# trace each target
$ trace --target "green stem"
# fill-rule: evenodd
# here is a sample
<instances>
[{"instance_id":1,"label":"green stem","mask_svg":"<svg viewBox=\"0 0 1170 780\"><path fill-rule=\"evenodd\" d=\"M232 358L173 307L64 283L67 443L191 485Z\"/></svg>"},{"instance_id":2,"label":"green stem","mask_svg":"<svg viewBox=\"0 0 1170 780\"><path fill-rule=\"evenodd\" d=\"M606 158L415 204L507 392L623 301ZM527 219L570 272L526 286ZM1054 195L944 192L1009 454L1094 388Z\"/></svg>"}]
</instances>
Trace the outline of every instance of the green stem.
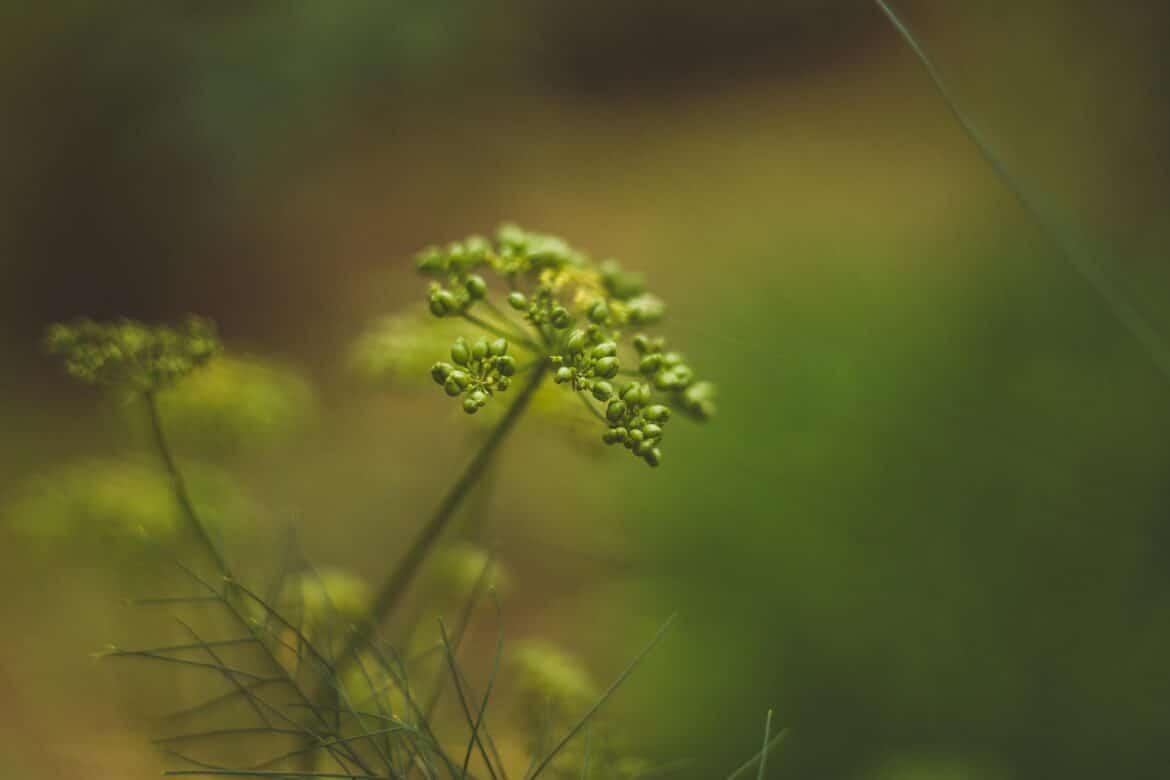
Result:
<instances>
[{"instance_id":1,"label":"green stem","mask_svg":"<svg viewBox=\"0 0 1170 780\"><path fill-rule=\"evenodd\" d=\"M577 391L577 395L581 398L582 402L589 411L602 422L609 426L609 420L602 414L585 394L583 391Z\"/></svg>"},{"instance_id":2,"label":"green stem","mask_svg":"<svg viewBox=\"0 0 1170 780\"><path fill-rule=\"evenodd\" d=\"M531 351L539 351L539 346L526 337L517 333L511 333L484 320L467 312L461 312L460 316L475 325L495 335L509 340Z\"/></svg>"},{"instance_id":3,"label":"green stem","mask_svg":"<svg viewBox=\"0 0 1170 780\"><path fill-rule=\"evenodd\" d=\"M424 561L461 504L484 474L498 448L527 407L545 375L549 364L541 361L530 376L517 397L448 492L401 560L379 590L370 611L370 618L360 630L354 632L339 658L339 666L347 662L351 657L370 637L376 625L386 619L397 607Z\"/></svg>"},{"instance_id":4,"label":"green stem","mask_svg":"<svg viewBox=\"0 0 1170 780\"><path fill-rule=\"evenodd\" d=\"M181 511L195 537L205 549L214 562L220 574L226 576L230 575L226 561L199 518L181 472L178 468L169 446L163 427L155 395L152 391L143 394L148 410L152 434L156 448L171 481L173 490Z\"/></svg>"}]
</instances>

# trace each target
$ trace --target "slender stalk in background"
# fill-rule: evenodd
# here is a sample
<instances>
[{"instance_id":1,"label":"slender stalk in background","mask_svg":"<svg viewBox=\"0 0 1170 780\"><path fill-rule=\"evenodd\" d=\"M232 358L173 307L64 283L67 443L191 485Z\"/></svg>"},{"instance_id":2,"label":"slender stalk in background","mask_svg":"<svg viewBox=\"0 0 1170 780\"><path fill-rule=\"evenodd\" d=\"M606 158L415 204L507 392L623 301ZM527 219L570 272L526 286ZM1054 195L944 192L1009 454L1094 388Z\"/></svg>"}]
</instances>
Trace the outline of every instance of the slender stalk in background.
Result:
<instances>
[{"instance_id":1,"label":"slender stalk in background","mask_svg":"<svg viewBox=\"0 0 1170 780\"><path fill-rule=\"evenodd\" d=\"M1156 366L1166 377L1170 379L1170 348L1159 332L1133 303L1120 285L1111 278L1097 260L1079 251L1055 226L1020 180L1011 174L1003 160L970 117L957 103L938 66L905 22L886 0L875 0L876 4L922 65L944 104L987 163L1070 264L1103 299L1112 313L1142 346Z\"/></svg>"},{"instance_id":2,"label":"slender stalk in background","mask_svg":"<svg viewBox=\"0 0 1170 780\"><path fill-rule=\"evenodd\" d=\"M177 501L191 531L213 561L219 573L226 577L230 575L226 560L198 516L184 479L175 461L166 437L154 392L147 392L142 395L147 406L153 440L158 453L170 480Z\"/></svg>"},{"instance_id":3,"label":"slender stalk in background","mask_svg":"<svg viewBox=\"0 0 1170 780\"><path fill-rule=\"evenodd\" d=\"M420 531L403 557L379 589L370 610L370 620L352 634L339 657L339 664L343 664L368 641L376 626L393 613L417 574L422 564L463 502L485 473L497 450L528 406L534 394L546 375L549 363L542 361L536 365L515 400L437 507L434 513Z\"/></svg>"}]
</instances>

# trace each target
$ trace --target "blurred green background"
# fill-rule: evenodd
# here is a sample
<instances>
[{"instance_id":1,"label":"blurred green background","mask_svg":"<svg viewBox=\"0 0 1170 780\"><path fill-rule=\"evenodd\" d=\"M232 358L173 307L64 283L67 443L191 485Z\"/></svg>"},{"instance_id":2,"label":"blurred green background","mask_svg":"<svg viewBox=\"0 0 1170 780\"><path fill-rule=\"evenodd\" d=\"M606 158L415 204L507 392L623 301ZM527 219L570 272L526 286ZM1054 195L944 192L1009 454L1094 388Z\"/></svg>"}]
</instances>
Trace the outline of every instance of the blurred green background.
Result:
<instances>
[{"instance_id":1,"label":"blurred green background","mask_svg":"<svg viewBox=\"0 0 1170 780\"><path fill-rule=\"evenodd\" d=\"M675 630L612 705L649 758L692 760L677 776L719 778L758 748L767 707L792 734L770 766L774 777L876 779L1164 777L1170 761L1170 381L988 168L877 9L859 0L748 2L353 0L345 2L79 0L43 5L11 1L0 10L0 495L19 495L29 480L62 464L134 448L125 412L68 383L36 347L46 323L79 315L172 319L192 311L216 318L230 347L294 365L312 381L316 412L294 437L254 449L223 441L218 462L248 490L251 525L231 538L238 559L271 562L289 525L311 559L378 578L468 455L474 433L434 388L403 382L371 388L347 370L348 345L376 317L416 304L424 287L408 263L413 250L513 220L640 268L671 306L668 327L702 373L720 382L721 416L705 430L676 430L667 463L654 473L583 447L534 415L509 443L480 509L515 584L503 605L509 637L546 637L578 652L600 680L612 677L670 612L681 613ZM898 5L934 51L961 99L1078 256L1095 263L1161 333L1170 336L1170 63L1165 46L1170 12L1161 2L906 2ZM152 776L159 768L146 725L124 701L136 678L87 654L134 629L117 604L152 581L114 555L43 550L5 529L0 564L0 775L30 778Z\"/></svg>"}]
</instances>

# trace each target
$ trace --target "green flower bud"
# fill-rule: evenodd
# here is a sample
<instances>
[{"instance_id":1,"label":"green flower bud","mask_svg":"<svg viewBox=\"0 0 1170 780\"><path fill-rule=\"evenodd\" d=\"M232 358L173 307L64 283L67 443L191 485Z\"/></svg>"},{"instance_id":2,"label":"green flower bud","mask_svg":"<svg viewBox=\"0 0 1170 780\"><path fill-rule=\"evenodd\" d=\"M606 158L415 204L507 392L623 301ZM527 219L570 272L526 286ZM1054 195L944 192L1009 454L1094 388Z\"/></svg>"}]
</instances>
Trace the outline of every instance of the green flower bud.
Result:
<instances>
[{"instance_id":1,"label":"green flower bud","mask_svg":"<svg viewBox=\"0 0 1170 780\"><path fill-rule=\"evenodd\" d=\"M657 353L652 353L643 356L639 364L639 372L646 375L652 375L658 371L662 364L662 356Z\"/></svg>"},{"instance_id":2,"label":"green flower bud","mask_svg":"<svg viewBox=\"0 0 1170 780\"><path fill-rule=\"evenodd\" d=\"M447 394L452 397L457 396L461 393L463 388L455 379L453 375L448 377L444 385L444 389Z\"/></svg>"},{"instance_id":3,"label":"green flower bud","mask_svg":"<svg viewBox=\"0 0 1170 780\"><path fill-rule=\"evenodd\" d=\"M645 435L641 429L637 428L634 428L629 430L629 439L637 444L643 443Z\"/></svg>"},{"instance_id":4,"label":"green flower bud","mask_svg":"<svg viewBox=\"0 0 1170 780\"><path fill-rule=\"evenodd\" d=\"M515 374L516 368L516 360L510 356L505 355L497 359L496 364L496 369L502 377L509 377Z\"/></svg>"},{"instance_id":5,"label":"green flower bud","mask_svg":"<svg viewBox=\"0 0 1170 780\"><path fill-rule=\"evenodd\" d=\"M459 308L459 303L453 293L445 289L439 289L434 294L432 298L440 303L447 313L456 312Z\"/></svg>"},{"instance_id":6,"label":"green flower bud","mask_svg":"<svg viewBox=\"0 0 1170 780\"><path fill-rule=\"evenodd\" d=\"M555 306L550 313L550 322L555 328L560 329L568 328L572 321L569 311L562 306Z\"/></svg>"},{"instance_id":7,"label":"green flower bud","mask_svg":"<svg viewBox=\"0 0 1170 780\"><path fill-rule=\"evenodd\" d=\"M563 384L572 380L573 372L570 368L563 366L558 368L554 375L554 380L556 383Z\"/></svg>"},{"instance_id":8,"label":"green flower bud","mask_svg":"<svg viewBox=\"0 0 1170 780\"><path fill-rule=\"evenodd\" d=\"M604 357L596 361L594 365L595 372L601 376L607 378L612 378L618 374L620 367L618 360L614 357Z\"/></svg>"},{"instance_id":9,"label":"green flower bud","mask_svg":"<svg viewBox=\"0 0 1170 780\"><path fill-rule=\"evenodd\" d=\"M624 427L620 426L613 429L618 441L624 442L628 441L629 437L629 431Z\"/></svg>"},{"instance_id":10,"label":"green flower bud","mask_svg":"<svg viewBox=\"0 0 1170 780\"><path fill-rule=\"evenodd\" d=\"M604 299L598 299L588 308L588 316L591 321L598 324L603 324L607 321L609 314L608 307Z\"/></svg>"},{"instance_id":11,"label":"green flower bud","mask_svg":"<svg viewBox=\"0 0 1170 780\"><path fill-rule=\"evenodd\" d=\"M647 423L642 429L645 435L650 438L657 438L661 436L664 430L659 425L652 423Z\"/></svg>"},{"instance_id":12,"label":"green flower bud","mask_svg":"<svg viewBox=\"0 0 1170 780\"><path fill-rule=\"evenodd\" d=\"M472 346L471 351L472 357L476 360L482 360L487 356L489 349L486 339L481 338L476 340Z\"/></svg>"},{"instance_id":13,"label":"green flower bud","mask_svg":"<svg viewBox=\"0 0 1170 780\"><path fill-rule=\"evenodd\" d=\"M654 383L657 388L661 390L671 389L677 385L677 378L673 371L664 371L654 376Z\"/></svg>"},{"instance_id":14,"label":"green flower bud","mask_svg":"<svg viewBox=\"0 0 1170 780\"><path fill-rule=\"evenodd\" d=\"M487 284L483 277L477 274L473 274L468 276L464 283L466 289L470 297L474 300L478 300L484 298L487 292Z\"/></svg>"},{"instance_id":15,"label":"green flower bud","mask_svg":"<svg viewBox=\"0 0 1170 780\"><path fill-rule=\"evenodd\" d=\"M501 376L496 383L496 389L502 392L507 390L510 385L510 379L506 376Z\"/></svg>"},{"instance_id":16,"label":"green flower bud","mask_svg":"<svg viewBox=\"0 0 1170 780\"><path fill-rule=\"evenodd\" d=\"M632 344L636 351L644 355L649 349L649 338L644 334L636 334L632 340Z\"/></svg>"},{"instance_id":17,"label":"green flower bud","mask_svg":"<svg viewBox=\"0 0 1170 780\"><path fill-rule=\"evenodd\" d=\"M643 457L650 453L655 447L655 441L652 439L645 439L638 442L634 449L635 454Z\"/></svg>"},{"instance_id":18,"label":"green flower bud","mask_svg":"<svg viewBox=\"0 0 1170 780\"><path fill-rule=\"evenodd\" d=\"M643 455L645 462L652 467L657 467L661 461L661 452L659 448L654 448Z\"/></svg>"},{"instance_id":19,"label":"green flower bud","mask_svg":"<svg viewBox=\"0 0 1170 780\"><path fill-rule=\"evenodd\" d=\"M432 377L436 383L441 385L445 383L447 379L453 370L453 368L450 364L443 362L436 362L431 369L431 373Z\"/></svg>"},{"instance_id":20,"label":"green flower bud","mask_svg":"<svg viewBox=\"0 0 1170 780\"><path fill-rule=\"evenodd\" d=\"M465 412L469 414L473 414L477 412L481 405L477 403L470 397L466 397L463 401L462 407Z\"/></svg>"},{"instance_id":21,"label":"green flower bud","mask_svg":"<svg viewBox=\"0 0 1170 780\"><path fill-rule=\"evenodd\" d=\"M620 389L619 394L623 399L630 393L639 387L638 383L631 381L622 385Z\"/></svg>"},{"instance_id":22,"label":"green flower bud","mask_svg":"<svg viewBox=\"0 0 1170 780\"><path fill-rule=\"evenodd\" d=\"M681 354L677 352L669 352L662 355L662 364L667 367L672 367L681 363L683 359Z\"/></svg>"},{"instance_id":23,"label":"green flower bud","mask_svg":"<svg viewBox=\"0 0 1170 780\"><path fill-rule=\"evenodd\" d=\"M507 303L514 309L520 311L524 311L528 309L529 305L527 297L524 294L517 291L512 291L507 297Z\"/></svg>"},{"instance_id":24,"label":"green flower bud","mask_svg":"<svg viewBox=\"0 0 1170 780\"><path fill-rule=\"evenodd\" d=\"M602 435L602 439L603 443L610 445L618 443L621 439L615 429L606 429Z\"/></svg>"},{"instance_id":25,"label":"green flower bud","mask_svg":"<svg viewBox=\"0 0 1170 780\"><path fill-rule=\"evenodd\" d=\"M647 386L634 382L626 385L621 395L622 399L631 404L642 404L649 400L649 390Z\"/></svg>"},{"instance_id":26,"label":"green flower bud","mask_svg":"<svg viewBox=\"0 0 1170 780\"><path fill-rule=\"evenodd\" d=\"M475 390L468 394L468 398L479 406L483 406L486 402L488 396L481 390Z\"/></svg>"},{"instance_id":27,"label":"green flower bud","mask_svg":"<svg viewBox=\"0 0 1170 780\"><path fill-rule=\"evenodd\" d=\"M663 405L652 405L643 410L643 416L649 421L653 422L664 423L669 420L671 412L670 408Z\"/></svg>"},{"instance_id":28,"label":"green flower bud","mask_svg":"<svg viewBox=\"0 0 1170 780\"><path fill-rule=\"evenodd\" d=\"M449 381L452 381L462 390L466 388L470 381L470 375L464 371L456 369L452 371L449 377Z\"/></svg>"},{"instance_id":29,"label":"green flower bud","mask_svg":"<svg viewBox=\"0 0 1170 780\"><path fill-rule=\"evenodd\" d=\"M611 422L616 422L620 420L625 416L627 409L626 404L620 400L613 400L608 403L606 410L606 418Z\"/></svg>"},{"instance_id":30,"label":"green flower bud","mask_svg":"<svg viewBox=\"0 0 1170 780\"><path fill-rule=\"evenodd\" d=\"M468 361L470 360L471 354L466 342L461 336L453 344L451 348L451 356L453 361L457 364L463 366L467 365Z\"/></svg>"},{"instance_id":31,"label":"green flower bud","mask_svg":"<svg viewBox=\"0 0 1170 780\"><path fill-rule=\"evenodd\" d=\"M576 329L570 333L566 341L566 349L568 353L573 354L580 353L584 348L586 337L583 331Z\"/></svg>"},{"instance_id":32,"label":"green flower bud","mask_svg":"<svg viewBox=\"0 0 1170 780\"><path fill-rule=\"evenodd\" d=\"M598 358L608 357L616 355L617 349L617 344L611 341L607 341L599 344L593 348L592 353L593 357Z\"/></svg>"},{"instance_id":33,"label":"green flower bud","mask_svg":"<svg viewBox=\"0 0 1170 780\"><path fill-rule=\"evenodd\" d=\"M429 247L418 254L416 258L416 267L423 272L433 272L442 270L443 264L443 256L440 250L436 247Z\"/></svg>"},{"instance_id":34,"label":"green flower bud","mask_svg":"<svg viewBox=\"0 0 1170 780\"><path fill-rule=\"evenodd\" d=\"M446 308L436 297L432 296L429 300L429 308L432 314L436 317L444 317L449 312Z\"/></svg>"},{"instance_id":35,"label":"green flower bud","mask_svg":"<svg viewBox=\"0 0 1170 780\"><path fill-rule=\"evenodd\" d=\"M506 354L509 346L508 341L504 338L501 337L491 342L488 346L488 350L490 355L498 357Z\"/></svg>"},{"instance_id":36,"label":"green flower bud","mask_svg":"<svg viewBox=\"0 0 1170 780\"><path fill-rule=\"evenodd\" d=\"M643 294L629 300L627 304L629 320L633 323L648 323L653 322L661 318L665 311L665 304L655 296L650 294Z\"/></svg>"},{"instance_id":37,"label":"green flower bud","mask_svg":"<svg viewBox=\"0 0 1170 780\"><path fill-rule=\"evenodd\" d=\"M599 401L606 402L612 397L614 391L612 385L604 381L600 381L593 384L591 391L593 396Z\"/></svg>"},{"instance_id":38,"label":"green flower bud","mask_svg":"<svg viewBox=\"0 0 1170 780\"><path fill-rule=\"evenodd\" d=\"M684 388L691 384L694 380L694 372L688 365L680 364L671 369L675 379L674 386L677 388Z\"/></svg>"}]
</instances>

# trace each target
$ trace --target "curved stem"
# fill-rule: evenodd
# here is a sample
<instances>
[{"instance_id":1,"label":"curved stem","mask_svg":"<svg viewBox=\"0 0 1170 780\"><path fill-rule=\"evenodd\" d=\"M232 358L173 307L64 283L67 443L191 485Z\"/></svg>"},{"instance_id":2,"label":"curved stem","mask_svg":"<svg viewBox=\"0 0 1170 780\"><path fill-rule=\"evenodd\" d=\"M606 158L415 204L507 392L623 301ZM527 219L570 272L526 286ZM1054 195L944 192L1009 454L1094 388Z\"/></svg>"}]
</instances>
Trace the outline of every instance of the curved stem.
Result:
<instances>
[{"instance_id":1,"label":"curved stem","mask_svg":"<svg viewBox=\"0 0 1170 780\"><path fill-rule=\"evenodd\" d=\"M401 560L380 588L370 611L370 618L360 630L353 632L339 659L339 666L345 663L370 637L376 625L389 616L398 605L436 542L464 500L484 474L496 451L527 407L545 375L549 364L542 360L528 378L517 397L459 477L449 490Z\"/></svg>"},{"instance_id":2,"label":"curved stem","mask_svg":"<svg viewBox=\"0 0 1170 780\"><path fill-rule=\"evenodd\" d=\"M178 468L170 449L163 427L155 395L152 391L143 394L148 410L152 434L156 448L170 479L180 509L197 540L202 544L214 562L220 574L226 576L230 575L226 561L198 516L181 472Z\"/></svg>"},{"instance_id":3,"label":"curved stem","mask_svg":"<svg viewBox=\"0 0 1170 780\"><path fill-rule=\"evenodd\" d=\"M583 391L577 391L577 395L581 398L582 402L589 411L602 422L608 426L610 424L607 418L596 407Z\"/></svg>"}]
</instances>

